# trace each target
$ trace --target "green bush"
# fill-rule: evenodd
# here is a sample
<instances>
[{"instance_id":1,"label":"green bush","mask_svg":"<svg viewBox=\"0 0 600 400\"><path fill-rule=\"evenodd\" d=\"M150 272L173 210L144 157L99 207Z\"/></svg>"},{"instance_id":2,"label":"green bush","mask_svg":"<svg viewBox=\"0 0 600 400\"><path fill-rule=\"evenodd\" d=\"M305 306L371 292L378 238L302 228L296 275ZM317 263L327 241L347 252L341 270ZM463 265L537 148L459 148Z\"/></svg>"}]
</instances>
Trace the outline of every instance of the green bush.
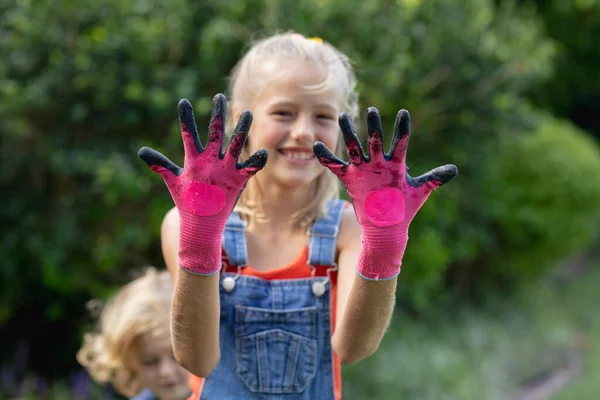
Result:
<instances>
[{"instance_id":1,"label":"green bush","mask_svg":"<svg viewBox=\"0 0 600 400\"><path fill-rule=\"evenodd\" d=\"M492 268L494 272L489 274L488 279L501 279L506 282L535 277L562 258L579 251L597 237L600 217L600 147L589 135L568 123L547 116L541 118L536 128L531 134L515 136L509 134L500 142L498 151L486 166L488 180L483 188L485 201L494 222L494 245L485 250L489 263L485 269Z\"/></svg>"},{"instance_id":2,"label":"green bush","mask_svg":"<svg viewBox=\"0 0 600 400\"><path fill-rule=\"evenodd\" d=\"M425 233L410 245L406 259L416 263L427 262L442 265L446 272L428 281L416 276L413 283L419 286L428 285L433 289L437 288L435 279L444 281L453 291L478 297L489 289L511 291L519 285L539 277L545 272L556 267L558 262L590 245L598 238L600 215L600 147L589 135L567 122L531 111L528 123L519 129L505 127L493 148L482 148L479 155L486 158L486 163L478 164L482 171L469 184L453 189L462 192L452 197L438 195L423 209L420 223L426 226ZM429 297L414 299L425 306L435 291L428 290ZM408 281L401 289L408 291L412 289ZM439 226L445 227L447 231L440 230ZM414 267L409 263L407 270Z\"/></svg>"},{"instance_id":3,"label":"green bush","mask_svg":"<svg viewBox=\"0 0 600 400\"><path fill-rule=\"evenodd\" d=\"M530 95L539 106L546 108L555 115L569 118L576 124L592 133L600 140L600 121L597 117L600 112L600 74L598 74L598 61L600 57L600 49L595 38L600 37L600 0L572 1L556 1L530 0L523 2L524 7L530 7L533 2L537 7L537 13L543 24L547 35L556 42L557 55L553 61L555 71L549 79L531 90Z\"/></svg>"}]
</instances>

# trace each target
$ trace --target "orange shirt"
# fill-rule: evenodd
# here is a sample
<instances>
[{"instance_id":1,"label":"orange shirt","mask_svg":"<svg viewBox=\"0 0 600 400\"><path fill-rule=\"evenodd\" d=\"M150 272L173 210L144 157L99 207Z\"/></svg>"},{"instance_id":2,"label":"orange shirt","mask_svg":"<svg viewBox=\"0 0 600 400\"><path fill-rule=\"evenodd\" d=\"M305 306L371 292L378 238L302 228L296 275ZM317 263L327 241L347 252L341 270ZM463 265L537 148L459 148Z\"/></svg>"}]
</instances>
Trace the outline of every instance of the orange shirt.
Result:
<instances>
[{"instance_id":1,"label":"orange shirt","mask_svg":"<svg viewBox=\"0 0 600 400\"><path fill-rule=\"evenodd\" d=\"M308 255L308 247L305 247L301 254L292 264L282 267L267 271L258 271L248 266L241 269L241 274L243 275L256 277L264 280L287 279L294 279L307 278L312 276L312 269L307 265ZM334 390L335 400L341 399L341 364L337 355L333 352L333 366ZM332 333L335 329L337 288L337 273L333 271L330 275L332 288L331 293L331 315ZM192 375L190 378L190 387L193 391L192 396L187 400L198 400L201 392L203 384L203 379ZM227 272L236 272L237 268L229 266L225 253L223 253L223 260L226 264ZM326 267L318 267L314 276L326 276Z\"/></svg>"}]
</instances>

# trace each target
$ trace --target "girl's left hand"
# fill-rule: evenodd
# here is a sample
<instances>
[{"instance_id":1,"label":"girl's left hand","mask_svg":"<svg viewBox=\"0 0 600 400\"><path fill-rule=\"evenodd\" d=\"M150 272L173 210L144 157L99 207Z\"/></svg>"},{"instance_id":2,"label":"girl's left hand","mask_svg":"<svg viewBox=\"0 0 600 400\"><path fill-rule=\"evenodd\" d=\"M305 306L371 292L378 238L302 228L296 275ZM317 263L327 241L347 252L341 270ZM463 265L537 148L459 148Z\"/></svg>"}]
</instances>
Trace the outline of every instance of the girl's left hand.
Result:
<instances>
[{"instance_id":1,"label":"girl's left hand","mask_svg":"<svg viewBox=\"0 0 600 400\"><path fill-rule=\"evenodd\" d=\"M388 153L383 153L383 130L378 110L372 107L367 110L367 122L370 152L368 157L364 152L348 115L344 113L338 119L348 151L349 163L344 162L334 155L323 143L317 142L314 146L314 151L322 165L330 169L345 185L353 202L361 225L371 224L380 228L399 224L408 225L433 190L454 178L457 174L457 166L449 164L434 169L414 179L408 174L406 164L406 155L410 129L410 117L408 111L400 110L397 115L391 147Z\"/></svg>"},{"instance_id":2,"label":"girl's left hand","mask_svg":"<svg viewBox=\"0 0 600 400\"><path fill-rule=\"evenodd\" d=\"M408 236L408 227L415 215L434 189L448 182L457 175L457 166L450 164L439 167L413 179L408 173L406 165L406 154L410 131L410 117L408 111L400 110L397 115L394 130L394 134L389 152L383 153L383 130L378 110L372 107L367 110L367 124L369 144L369 156L365 155L348 115L344 113L340 115L339 122L348 151L349 159L347 163L338 158L321 142L314 143L314 151L320 162L334 173L345 185L352 200L358 220L363 230L363 240L366 232L376 230L378 235L394 236L394 246L400 246L403 254Z\"/></svg>"}]
</instances>

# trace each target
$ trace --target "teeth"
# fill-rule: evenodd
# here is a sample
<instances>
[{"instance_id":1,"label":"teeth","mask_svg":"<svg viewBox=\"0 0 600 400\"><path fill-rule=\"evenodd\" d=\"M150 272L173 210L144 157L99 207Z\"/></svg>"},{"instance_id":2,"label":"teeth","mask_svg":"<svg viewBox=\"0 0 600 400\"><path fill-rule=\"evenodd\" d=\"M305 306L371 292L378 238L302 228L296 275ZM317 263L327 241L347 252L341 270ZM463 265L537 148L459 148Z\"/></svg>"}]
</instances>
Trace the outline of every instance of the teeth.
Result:
<instances>
[{"instance_id":1,"label":"teeth","mask_svg":"<svg viewBox=\"0 0 600 400\"><path fill-rule=\"evenodd\" d=\"M288 157L295 159L304 160L309 160L313 158L314 157L314 153L304 152L293 152L283 151L283 154Z\"/></svg>"}]
</instances>

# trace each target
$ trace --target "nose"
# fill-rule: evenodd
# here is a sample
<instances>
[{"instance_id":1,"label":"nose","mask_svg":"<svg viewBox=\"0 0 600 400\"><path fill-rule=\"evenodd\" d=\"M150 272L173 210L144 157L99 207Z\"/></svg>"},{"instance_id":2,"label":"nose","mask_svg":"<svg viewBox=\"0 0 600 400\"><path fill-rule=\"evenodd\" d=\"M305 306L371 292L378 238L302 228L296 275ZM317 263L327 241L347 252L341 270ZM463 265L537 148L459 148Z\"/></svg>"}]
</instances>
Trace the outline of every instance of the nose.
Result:
<instances>
[{"instance_id":1,"label":"nose","mask_svg":"<svg viewBox=\"0 0 600 400\"><path fill-rule=\"evenodd\" d=\"M163 359L160 364L159 369L159 373L161 377L168 377L175 374L177 368L177 364L175 360L170 358L163 358Z\"/></svg>"},{"instance_id":2,"label":"nose","mask_svg":"<svg viewBox=\"0 0 600 400\"><path fill-rule=\"evenodd\" d=\"M311 117L307 115L300 115L296 120L294 124L291 132L291 136L295 141L303 143L306 142L311 143L315 141L315 137L316 133L315 124Z\"/></svg>"}]
</instances>

